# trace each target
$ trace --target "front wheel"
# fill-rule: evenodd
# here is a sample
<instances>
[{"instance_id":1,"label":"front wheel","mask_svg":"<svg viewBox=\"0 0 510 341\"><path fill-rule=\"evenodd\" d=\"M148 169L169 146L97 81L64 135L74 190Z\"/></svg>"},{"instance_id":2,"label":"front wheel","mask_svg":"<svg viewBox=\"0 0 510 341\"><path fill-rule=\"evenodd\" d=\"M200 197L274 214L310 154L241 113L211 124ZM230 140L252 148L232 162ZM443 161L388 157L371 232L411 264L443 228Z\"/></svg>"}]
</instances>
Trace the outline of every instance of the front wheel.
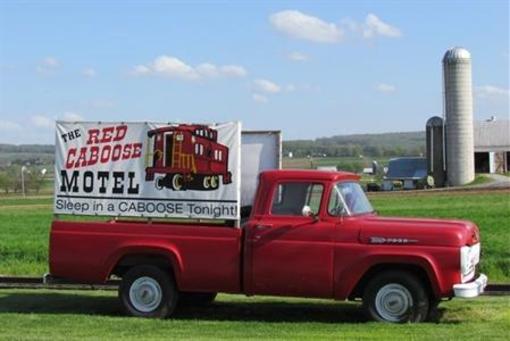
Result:
<instances>
[{"instance_id":1,"label":"front wheel","mask_svg":"<svg viewBox=\"0 0 510 341\"><path fill-rule=\"evenodd\" d=\"M170 316L175 309L178 299L178 292L174 282L169 273L165 272L159 268L151 265L141 265L132 268L124 274L119 289L119 297L124 309L127 314L138 317L163 318Z\"/></svg>"},{"instance_id":2,"label":"front wheel","mask_svg":"<svg viewBox=\"0 0 510 341\"><path fill-rule=\"evenodd\" d=\"M368 284L365 289L363 297L363 304L365 309L370 317L377 321L397 323L412 322L421 322L426 320L429 310L429 298L423 284L417 277L407 272L401 271L388 271L375 276Z\"/></svg>"}]
</instances>

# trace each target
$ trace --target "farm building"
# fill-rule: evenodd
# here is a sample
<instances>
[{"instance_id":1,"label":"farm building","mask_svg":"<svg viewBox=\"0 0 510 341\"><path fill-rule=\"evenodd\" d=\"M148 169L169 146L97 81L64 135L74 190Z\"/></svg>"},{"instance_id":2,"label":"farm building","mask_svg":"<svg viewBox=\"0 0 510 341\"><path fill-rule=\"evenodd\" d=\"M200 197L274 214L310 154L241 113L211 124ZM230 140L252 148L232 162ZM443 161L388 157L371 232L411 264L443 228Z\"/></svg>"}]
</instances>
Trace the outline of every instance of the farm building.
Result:
<instances>
[{"instance_id":1,"label":"farm building","mask_svg":"<svg viewBox=\"0 0 510 341\"><path fill-rule=\"evenodd\" d=\"M394 182L401 182L404 189L415 189L420 181L423 181L427 176L427 159L419 157L403 157L399 158L394 158L389 161L388 170L383 182L383 190L394 190Z\"/></svg>"},{"instance_id":2,"label":"farm building","mask_svg":"<svg viewBox=\"0 0 510 341\"><path fill-rule=\"evenodd\" d=\"M495 120L494 118L486 121L479 121L474 123L474 141L475 163L475 171L478 173L504 173L510 171L510 120Z\"/></svg>"}]
</instances>

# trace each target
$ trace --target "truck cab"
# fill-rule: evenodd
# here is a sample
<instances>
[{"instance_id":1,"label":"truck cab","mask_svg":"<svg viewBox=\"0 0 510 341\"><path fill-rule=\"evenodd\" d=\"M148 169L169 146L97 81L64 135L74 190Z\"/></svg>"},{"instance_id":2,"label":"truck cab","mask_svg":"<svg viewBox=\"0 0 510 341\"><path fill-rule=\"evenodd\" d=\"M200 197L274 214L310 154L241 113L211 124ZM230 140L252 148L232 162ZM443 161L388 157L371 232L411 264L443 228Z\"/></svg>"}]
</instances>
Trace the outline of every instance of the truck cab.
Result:
<instances>
[{"instance_id":1,"label":"truck cab","mask_svg":"<svg viewBox=\"0 0 510 341\"><path fill-rule=\"evenodd\" d=\"M118 294L127 313L144 317L166 317L172 314L178 302L207 302L213 300L217 292L321 298L340 300L361 300L369 316L376 320L390 322L424 322L442 298L478 296L487 284L486 275L475 276L480 253L480 238L477 226L469 221L380 217L374 211L360 185L358 175L343 172L296 170L273 170L260 173L258 188L248 220L239 229L227 225L193 222L154 222L134 221L86 222L55 221L52 227L50 245L50 270L55 276L95 283L106 281L113 275L122 278Z\"/></svg>"}]
</instances>

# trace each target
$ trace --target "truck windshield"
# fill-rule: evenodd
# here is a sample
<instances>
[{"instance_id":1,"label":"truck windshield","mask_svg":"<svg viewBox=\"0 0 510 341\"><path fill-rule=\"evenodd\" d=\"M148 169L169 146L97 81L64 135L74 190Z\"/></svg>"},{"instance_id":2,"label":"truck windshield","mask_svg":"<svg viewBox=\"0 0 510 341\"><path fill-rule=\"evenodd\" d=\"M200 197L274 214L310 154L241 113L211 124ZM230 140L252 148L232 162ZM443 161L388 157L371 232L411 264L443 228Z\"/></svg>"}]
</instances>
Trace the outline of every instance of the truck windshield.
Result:
<instances>
[{"instance_id":1,"label":"truck windshield","mask_svg":"<svg viewBox=\"0 0 510 341\"><path fill-rule=\"evenodd\" d=\"M328 213L334 216L347 215L355 215L374 212L374 211L364 192L359 184L355 182L339 182L332 189L328 206Z\"/></svg>"}]
</instances>

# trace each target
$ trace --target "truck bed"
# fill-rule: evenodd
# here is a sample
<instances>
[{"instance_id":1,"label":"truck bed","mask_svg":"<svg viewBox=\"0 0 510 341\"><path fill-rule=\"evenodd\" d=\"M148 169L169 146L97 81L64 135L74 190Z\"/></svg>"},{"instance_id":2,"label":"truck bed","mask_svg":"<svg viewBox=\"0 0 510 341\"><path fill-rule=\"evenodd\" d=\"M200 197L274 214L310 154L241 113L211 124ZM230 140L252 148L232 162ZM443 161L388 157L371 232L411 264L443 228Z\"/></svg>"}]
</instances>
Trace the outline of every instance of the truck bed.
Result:
<instances>
[{"instance_id":1,"label":"truck bed","mask_svg":"<svg viewBox=\"0 0 510 341\"><path fill-rule=\"evenodd\" d=\"M241 263L241 243L242 229L230 228L223 225L200 223L178 223L135 221L113 221L93 222L53 221L50 238L50 272L54 276L87 283L103 283L108 279L116 266L128 257L135 257L139 255L159 257L170 260L178 287L183 291L241 292L240 277Z\"/></svg>"}]
</instances>

